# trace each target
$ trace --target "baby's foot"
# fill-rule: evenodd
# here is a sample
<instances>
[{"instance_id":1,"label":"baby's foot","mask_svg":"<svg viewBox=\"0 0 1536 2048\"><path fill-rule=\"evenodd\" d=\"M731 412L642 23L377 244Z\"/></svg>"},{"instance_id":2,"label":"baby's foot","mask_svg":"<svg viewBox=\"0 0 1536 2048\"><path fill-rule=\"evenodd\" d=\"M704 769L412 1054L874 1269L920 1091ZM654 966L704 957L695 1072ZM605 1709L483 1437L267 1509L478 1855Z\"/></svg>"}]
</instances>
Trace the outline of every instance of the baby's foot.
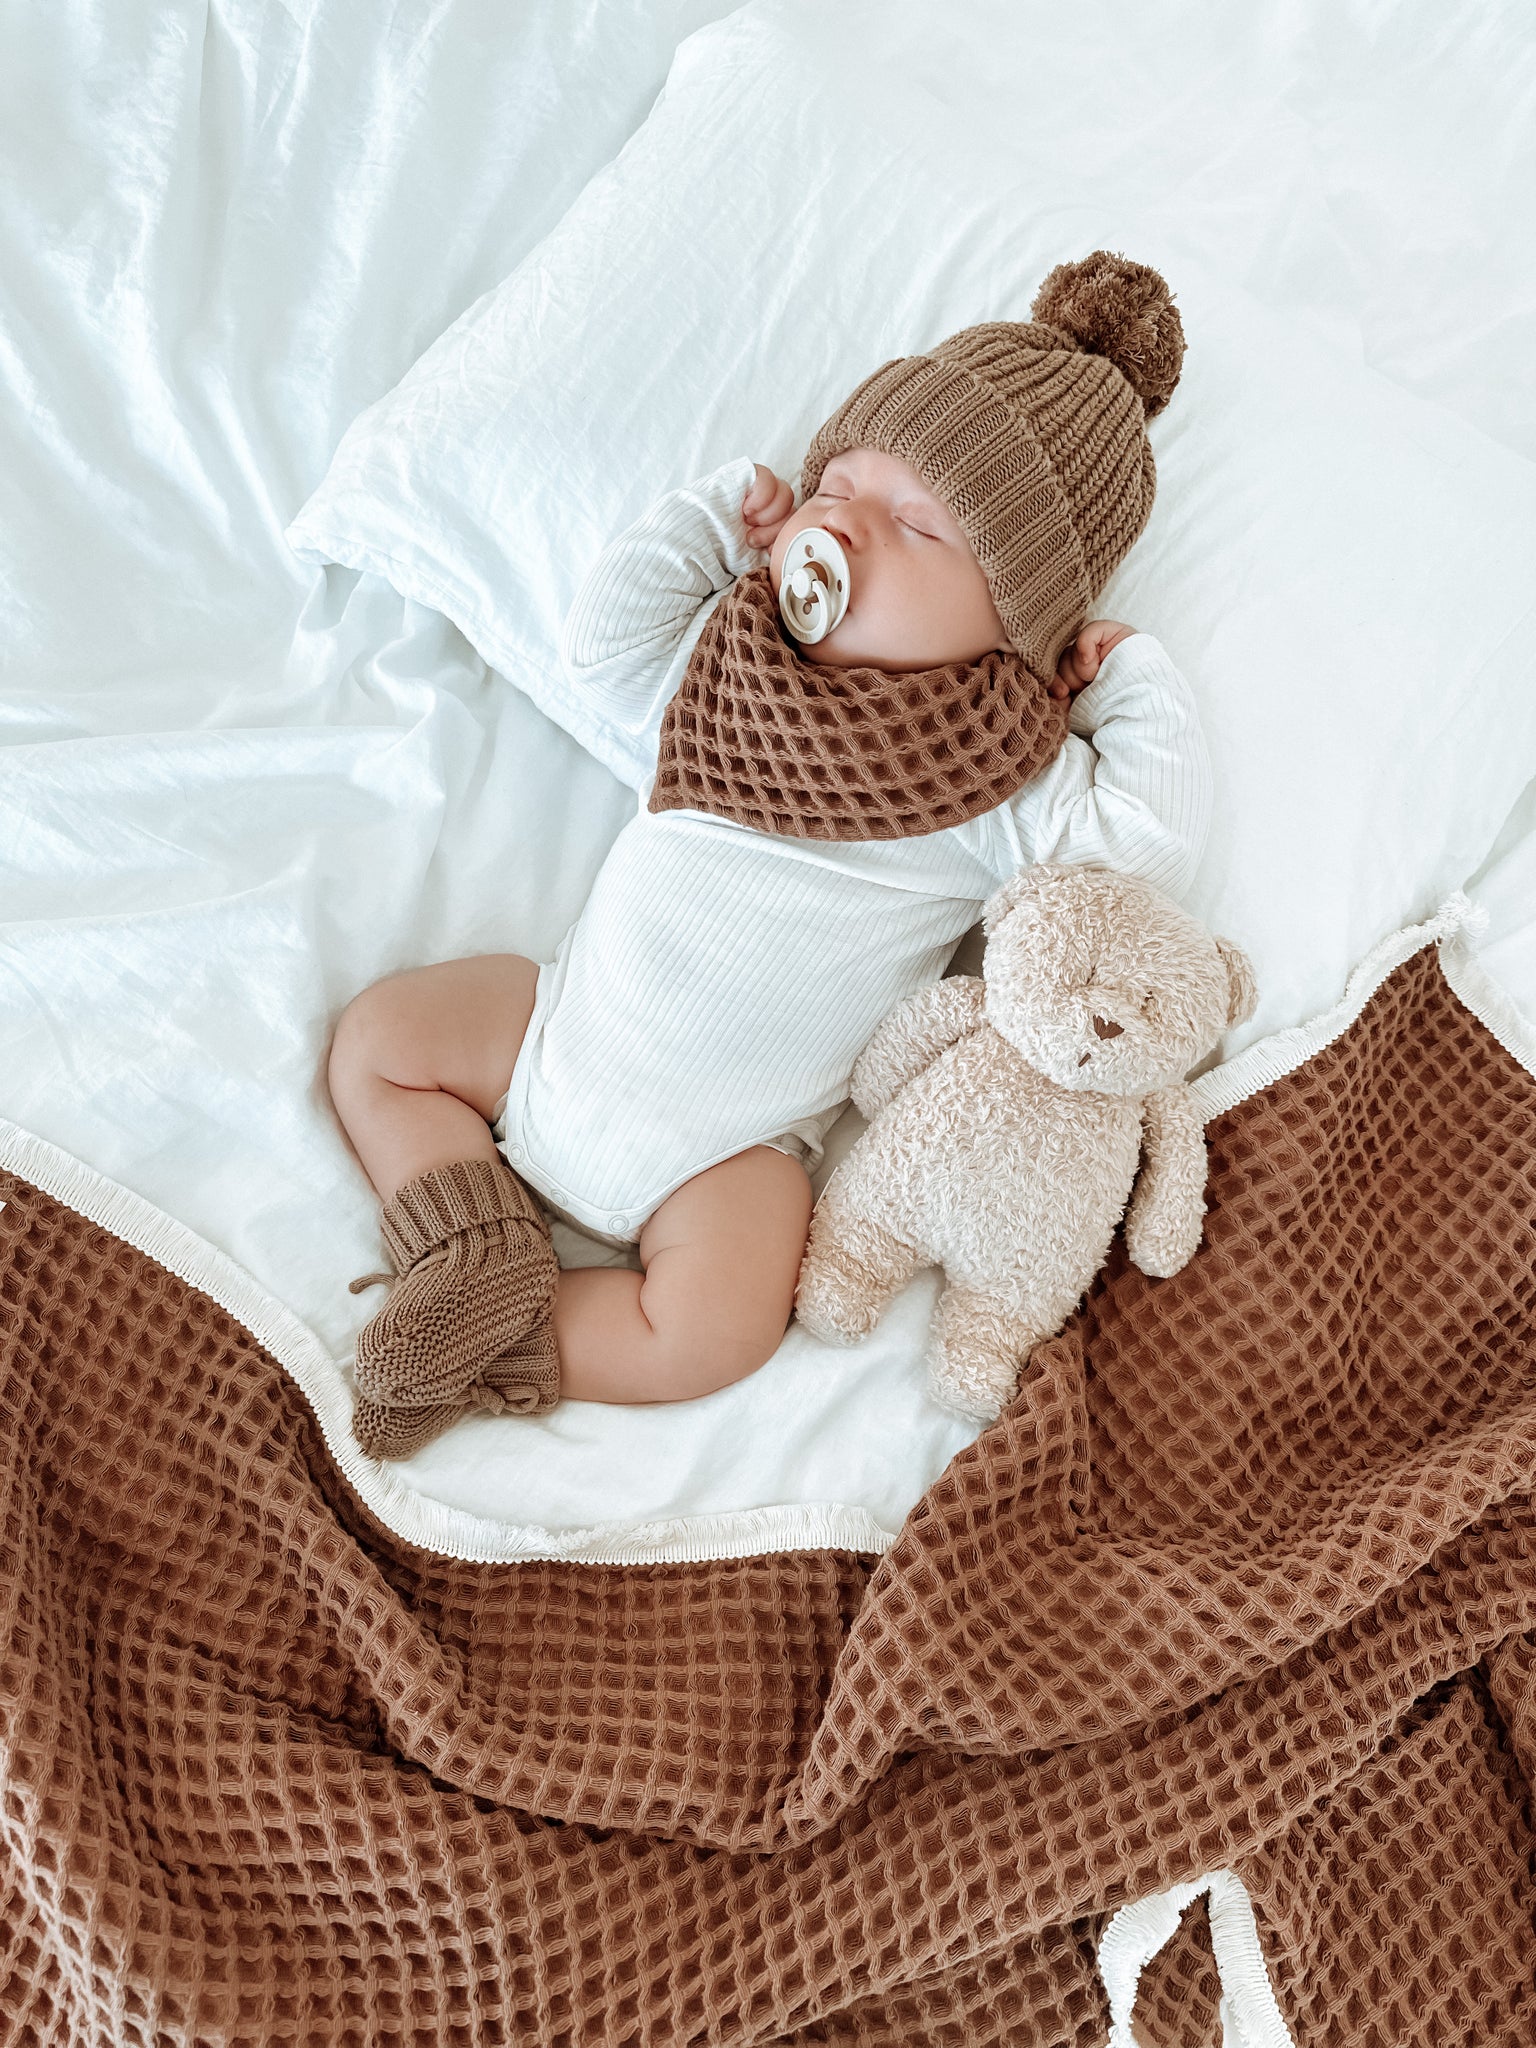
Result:
<instances>
[{"instance_id":1,"label":"baby's foot","mask_svg":"<svg viewBox=\"0 0 1536 2048\"><path fill-rule=\"evenodd\" d=\"M436 1169L402 1186L384 1207L381 1227L399 1278L385 1307L358 1334L355 1375L360 1398L352 1425L361 1445L374 1456L405 1456L470 1410L537 1415L558 1400L558 1359L551 1320L558 1269L544 1216L526 1185L499 1160L471 1159Z\"/></svg>"},{"instance_id":2,"label":"baby's foot","mask_svg":"<svg viewBox=\"0 0 1536 2048\"><path fill-rule=\"evenodd\" d=\"M507 1356L484 1367L478 1379L460 1396L418 1407L359 1397L352 1416L353 1433L362 1450L379 1460L408 1458L471 1411L529 1415L544 1413L558 1400L558 1358L552 1322L545 1322L514 1346Z\"/></svg>"}]
</instances>

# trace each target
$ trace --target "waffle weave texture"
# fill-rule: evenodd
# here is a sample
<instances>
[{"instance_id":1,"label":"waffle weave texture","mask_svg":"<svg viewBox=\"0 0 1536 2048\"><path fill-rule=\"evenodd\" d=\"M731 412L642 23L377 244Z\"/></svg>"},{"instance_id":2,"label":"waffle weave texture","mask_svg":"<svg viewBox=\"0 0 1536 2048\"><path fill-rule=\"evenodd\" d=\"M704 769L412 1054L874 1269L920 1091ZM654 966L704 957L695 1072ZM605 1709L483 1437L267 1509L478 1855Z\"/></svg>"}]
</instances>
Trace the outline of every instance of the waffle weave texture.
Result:
<instances>
[{"instance_id":1,"label":"waffle weave texture","mask_svg":"<svg viewBox=\"0 0 1536 2048\"><path fill-rule=\"evenodd\" d=\"M1068 734L1068 706L1053 699L1014 653L994 652L970 662L895 674L869 667L836 668L808 662L785 640L767 568L738 577L707 618L660 728L657 769L648 809L698 809L768 833L825 841L894 840L940 831L992 810L1054 761Z\"/></svg>"},{"instance_id":2,"label":"waffle weave texture","mask_svg":"<svg viewBox=\"0 0 1536 2048\"><path fill-rule=\"evenodd\" d=\"M822 1551L648 1568L477 1564L425 1554L383 1528L339 1479L309 1408L277 1365L219 1307L125 1244L12 1178L0 1183L0 2039L22 2043L503 2043L664 2048L1102 2048L1108 2025L1093 1952L1107 1915L1123 1902L1224 1866L1248 1886L1278 2003L1301 2048L1530 2048L1536 2017L1536 1510L1536 1085L1451 996L1429 951L1398 969L1336 1045L1213 1123L1206 1247L1176 1279L1150 1282L1116 1253L1077 1320L1035 1356L1016 1403L943 1474L881 1561ZM1135 2022L1148 2048L1215 2042L1216 1991L1201 1906L1145 1976Z\"/></svg>"}]
</instances>

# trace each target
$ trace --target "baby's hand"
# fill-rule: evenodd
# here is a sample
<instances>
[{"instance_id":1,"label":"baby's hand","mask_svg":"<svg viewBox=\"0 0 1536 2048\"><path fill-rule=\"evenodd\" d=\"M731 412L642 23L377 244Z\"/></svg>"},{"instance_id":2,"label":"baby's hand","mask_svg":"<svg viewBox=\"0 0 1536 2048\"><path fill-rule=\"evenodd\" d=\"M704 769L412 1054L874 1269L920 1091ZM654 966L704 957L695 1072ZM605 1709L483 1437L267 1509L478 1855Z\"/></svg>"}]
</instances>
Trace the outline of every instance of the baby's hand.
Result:
<instances>
[{"instance_id":1,"label":"baby's hand","mask_svg":"<svg viewBox=\"0 0 1536 2048\"><path fill-rule=\"evenodd\" d=\"M781 529L794 509L794 492L791 485L777 477L772 470L759 463L755 467L754 480L742 500L742 515L749 544L765 551L771 549Z\"/></svg>"},{"instance_id":2,"label":"baby's hand","mask_svg":"<svg viewBox=\"0 0 1536 2048\"><path fill-rule=\"evenodd\" d=\"M1052 697L1061 700L1075 694L1094 680L1105 657L1114 646L1137 631L1135 627L1108 620L1096 620L1086 624L1062 654L1050 690Z\"/></svg>"}]
</instances>

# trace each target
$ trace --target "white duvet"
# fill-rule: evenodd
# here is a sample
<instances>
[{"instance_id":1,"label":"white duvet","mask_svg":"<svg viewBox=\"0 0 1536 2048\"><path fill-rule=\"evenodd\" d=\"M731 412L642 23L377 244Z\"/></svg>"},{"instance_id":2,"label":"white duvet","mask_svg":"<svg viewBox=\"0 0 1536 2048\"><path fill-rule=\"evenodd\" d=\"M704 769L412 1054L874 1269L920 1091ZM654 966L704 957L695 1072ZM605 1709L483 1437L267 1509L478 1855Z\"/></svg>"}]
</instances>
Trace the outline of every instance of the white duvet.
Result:
<instances>
[{"instance_id":1,"label":"white duvet","mask_svg":"<svg viewBox=\"0 0 1536 2048\"><path fill-rule=\"evenodd\" d=\"M505 946L545 953L575 914L631 799L613 778L483 661L443 615L372 574L299 562L281 540L356 414L390 389L435 335L519 264L642 118L679 38L727 9L605 0L507 10L455 0L414 24L354 8L118 4L12 14L0 82L0 351L3 862L0 939L1 1158L175 1265L236 1309L304 1385L349 1476L379 1513L410 1538L473 1556L677 1557L824 1542L879 1549L968 1433L925 1399L917 1358L933 1283L920 1280L860 1351L827 1353L794 1331L764 1372L701 1403L630 1411L567 1403L541 1424L469 1421L402 1469L371 1467L350 1445L345 1361L370 1303L344 1284L380 1264L375 1205L330 1116L320 1075L328 1024L354 991L395 966ZM1120 6L987 10L1012 28L1020 112L1081 99L1076 145L1102 163L1113 139L1094 133L1095 71L1133 65L1171 112L1166 132L1205 265L1357 342L1372 367L1534 463L1536 47L1518 5L1213 8L1160 16ZM1471 884L1491 916L1482 956L1517 1006L1536 1016L1536 799L1526 800Z\"/></svg>"}]
</instances>

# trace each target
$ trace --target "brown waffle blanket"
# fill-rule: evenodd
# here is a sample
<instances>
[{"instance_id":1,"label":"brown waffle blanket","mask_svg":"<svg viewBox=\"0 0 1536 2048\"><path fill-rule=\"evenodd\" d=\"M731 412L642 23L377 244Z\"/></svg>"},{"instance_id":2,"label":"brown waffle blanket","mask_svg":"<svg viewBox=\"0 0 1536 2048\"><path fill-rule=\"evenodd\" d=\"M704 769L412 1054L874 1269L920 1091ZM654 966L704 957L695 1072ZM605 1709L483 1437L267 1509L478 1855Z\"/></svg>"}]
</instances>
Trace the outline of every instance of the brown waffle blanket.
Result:
<instances>
[{"instance_id":1,"label":"brown waffle blanket","mask_svg":"<svg viewBox=\"0 0 1536 2048\"><path fill-rule=\"evenodd\" d=\"M1453 998L1430 950L1397 969L1339 1043L1214 1123L1207 1245L1177 1280L1151 1283L1116 1259L1069 1332L1039 1353L1018 1402L946 1471L883 1560L815 1552L653 1568L471 1564L420 1553L381 1526L339 1480L311 1414L280 1368L216 1306L116 1239L12 1179L0 1217L0 2039L7 2043L861 2044L1100 2048L1108 2026L1094 1943L1115 1906L1199 1873L1230 1867L1249 1889L1280 2008L1303 2048L1527 2047L1536 2037L1536 1513L1535 1084ZM1142 1982L1142 2039L1179 2048L1217 2037L1209 1929L1197 1905Z\"/></svg>"}]
</instances>

